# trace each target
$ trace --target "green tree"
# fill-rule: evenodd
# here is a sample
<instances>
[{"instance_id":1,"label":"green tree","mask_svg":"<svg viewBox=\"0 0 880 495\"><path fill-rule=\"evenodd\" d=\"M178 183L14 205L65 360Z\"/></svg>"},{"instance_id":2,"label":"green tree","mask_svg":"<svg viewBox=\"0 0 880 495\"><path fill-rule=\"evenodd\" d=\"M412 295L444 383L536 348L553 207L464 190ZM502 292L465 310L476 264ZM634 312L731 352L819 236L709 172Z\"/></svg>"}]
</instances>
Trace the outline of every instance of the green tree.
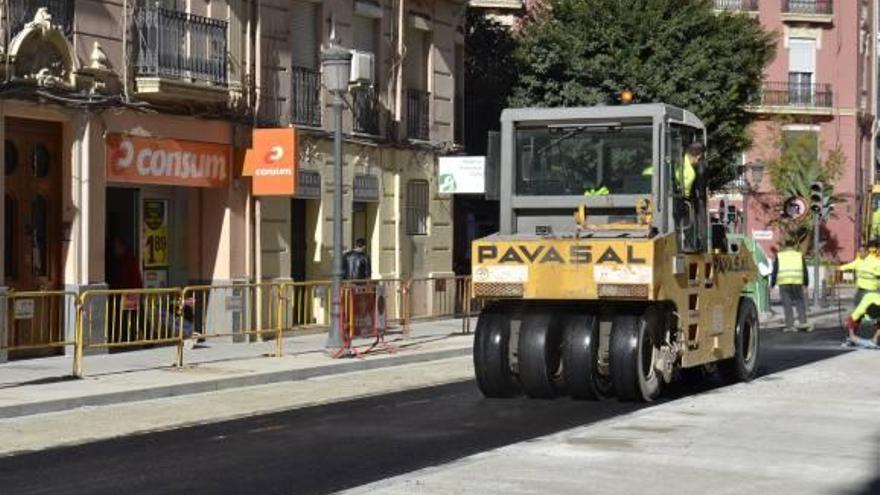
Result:
<instances>
[{"instance_id":1,"label":"green tree","mask_svg":"<svg viewBox=\"0 0 880 495\"><path fill-rule=\"evenodd\" d=\"M509 28L500 24L479 11L469 10L466 19L466 46L468 47L465 59L465 123L465 145L469 153L478 154L486 154L487 131L499 129L500 113L504 108L511 93L513 83L516 79L516 68L513 58L513 54L516 44Z\"/></svg>"},{"instance_id":2,"label":"green tree","mask_svg":"<svg viewBox=\"0 0 880 495\"><path fill-rule=\"evenodd\" d=\"M831 218L837 217L832 207L844 200L834 192L834 187L843 173L845 162L845 156L839 147L829 151L822 157L819 151L821 147L816 133L807 131L795 132L781 130L781 126L776 130L775 149L775 157L766 162L765 170L776 194L765 198L761 202L762 206L769 211L782 213L784 201L792 197L802 197L809 205L810 185L814 182L821 182L826 199L825 204ZM805 252L816 253L812 243L815 216L811 212L799 219L791 218L780 214L776 215L771 223L779 230L784 239L794 241ZM838 247L835 239L830 238L830 232L826 230L822 236L825 240L818 251L835 256Z\"/></svg>"},{"instance_id":3,"label":"green tree","mask_svg":"<svg viewBox=\"0 0 880 495\"><path fill-rule=\"evenodd\" d=\"M714 13L710 0L550 0L544 12L523 25L515 54L519 75L511 100L512 106L571 106L609 103L624 89L632 90L637 102L664 102L690 110L701 118L707 127L709 140L708 166L709 188L718 189L735 176L733 162L750 143L747 128L754 118L745 108L759 99L763 69L775 55L775 33L764 32L757 21L741 14Z\"/></svg>"}]
</instances>

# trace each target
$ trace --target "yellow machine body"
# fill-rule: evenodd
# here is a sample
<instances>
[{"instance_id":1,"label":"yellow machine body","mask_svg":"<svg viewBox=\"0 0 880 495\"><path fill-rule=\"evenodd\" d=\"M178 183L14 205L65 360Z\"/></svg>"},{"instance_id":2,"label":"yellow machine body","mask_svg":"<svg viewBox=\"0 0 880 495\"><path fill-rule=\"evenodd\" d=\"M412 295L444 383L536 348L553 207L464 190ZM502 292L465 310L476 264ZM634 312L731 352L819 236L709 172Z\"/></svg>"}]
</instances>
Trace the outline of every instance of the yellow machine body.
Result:
<instances>
[{"instance_id":1,"label":"yellow machine body","mask_svg":"<svg viewBox=\"0 0 880 495\"><path fill-rule=\"evenodd\" d=\"M608 238L552 238L520 239L498 235L475 241L472 246L473 297L485 299L519 299L529 301L564 301L594 303L600 311L613 312L616 307L666 302L672 305L678 316L678 328L682 341L681 365L687 368L734 356L734 335L742 287L757 276L752 256L744 246L737 246L728 253L678 253L674 234L651 238L624 239Z\"/></svg>"}]
</instances>

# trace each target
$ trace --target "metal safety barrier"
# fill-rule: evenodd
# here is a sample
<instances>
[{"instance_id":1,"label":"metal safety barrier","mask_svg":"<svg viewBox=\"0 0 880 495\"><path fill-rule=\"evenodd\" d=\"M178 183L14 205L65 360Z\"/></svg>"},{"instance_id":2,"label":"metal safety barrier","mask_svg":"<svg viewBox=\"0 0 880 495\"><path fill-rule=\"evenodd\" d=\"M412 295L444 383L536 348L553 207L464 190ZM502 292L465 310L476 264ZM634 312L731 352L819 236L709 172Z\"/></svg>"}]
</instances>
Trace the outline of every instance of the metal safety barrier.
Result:
<instances>
[{"instance_id":1,"label":"metal safety barrier","mask_svg":"<svg viewBox=\"0 0 880 495\"><path fill-rule=\"evenodd\" d=\"M329 281L305 282L234 283L223 285L205 285L172 288L111 290L88 290L79 295L65 291L11 292L0 296L0 303L5 304L4 338L0 343L0 351L46 351L73 346L73 376L82 376L84 356L92 353L163 346L176 347L175 365L184 366L185 343L223 337L230 338L233 342L274 341L274 356L283 356L284 336L303 330L329 327L332 285ZM345 322L342 329L349 340L356 337L383 337L387 331L398 329L405 336L409 335L411 321L456 317L462 318L462 332L470 332L470 317L478 307L472 299L470 277L450 277L410 279L385 279L344 282L341 294Z\"/></svg>"},{"instance_id":2,"label":"metal safety barrier","mask_svg":"<svg viewBox=\"0 0 880 495\"><path fill-rule=\"evenodd\" d=\"M411 319L415 321L446 318L462 318L462 333L468 333L470 329L470 317L473 311L471 292L471 278L467 276L450 276L448 277L441 277L419 278L410 280L408 290L410 300L408 304Z\"/></svg>"},{"instance_id":3,"label":"metal safety barrier","mask_svg":"<svg viewBox=\"0 0 880 495\"><path fill-rule=\"evenodd\" d=\"M5 337L0 342L0 350L10 352L28 352L33 353L51 352L75 344L74 331L68 332L67 328L74 329L78 302L77 293L64 291L24 291L22 292L10 292L0 297L5 307Z\"/></svg>"},{"instance_id":4,"label":"metal safety barrier","mask_svg":"<svg viewBox=\"0 0 880 495\"><path fill-rule=\"evenodd\" d=\"M283 333L286 333L315 328L326 327L330 321L331 290L332 282L328 281L316 281L312 282L288 282L283 284L282 295L284 307L283 326Z\"/></svg>"},{"instance_id":5,"label":"metal safety barrier","mask_svg":"<svg viewBox=\"0 0 880 495\"><path fill-rule=\"evenodd\" d=\"M80 296L76 325L74 364L74 376L82 376L82 363L84 354L89 350L128 349L175 343L180 341L180 315L179 310L180 290L174 288L162 289L90 290L85 292Z\"/></svg>"},{"instance_id":6,"label":"metal safety barrier","mask_svg":"<svg viewBox=\"0 0 880 495\"><path fill-rule=\"evenodd\" d=\"M284 289L285 283L243 283L239 284L193 286L185 287L181 292L181 304L184 315L180 336L181 341L188 338L207 339L221 337L229 337L236 341L265 340L274 339L276 345L275 354L280 357L283 352L283 337L285 310Z\"/></svg>"},{"instance_id":7,"label":"metal safety barrier","mask_svg":"<svg viewBox=\"0 0 880 495\"><path fill-rule=\"evenodd\" d=\"M374 284L383 296L383 316L387 329L392 330L399 329L402 334L409 335L411 322L409 305L410 301L409 280L403 279L378 279L369 281Z\"/></svg>"}]
</instances>

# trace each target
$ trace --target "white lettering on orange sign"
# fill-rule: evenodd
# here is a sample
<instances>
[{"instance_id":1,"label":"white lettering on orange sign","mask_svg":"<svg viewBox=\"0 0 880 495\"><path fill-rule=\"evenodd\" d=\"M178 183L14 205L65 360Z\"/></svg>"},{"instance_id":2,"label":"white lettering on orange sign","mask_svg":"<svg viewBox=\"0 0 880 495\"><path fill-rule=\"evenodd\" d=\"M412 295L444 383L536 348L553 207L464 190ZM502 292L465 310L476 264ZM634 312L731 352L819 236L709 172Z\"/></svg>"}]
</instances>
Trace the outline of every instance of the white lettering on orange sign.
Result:
<instances>
[{"instance_id":1,"label":"white lettering on orange sign","mask_svg":"<svg viewBox=\"0 0 880 495\"><path fill-rule=\"evenodd\" d=\"M254 176L293 176L293 169L289 168L261 168L254 171Z\"/></svg>"},{"instance_id":2,"label":"white lettering on orange sign","mask_svg":"<svg viewBox=\"0 0 880 495\"><path fill-rule=\"evenodd\" d=\"M229 147L224 145L160 139L154 139L115 135L110 135L108 139L109 160L108 177L113 180L125 182L179 185L186 185L200 187L220 187L227 184Z\"/></svg>"}]
</instances>

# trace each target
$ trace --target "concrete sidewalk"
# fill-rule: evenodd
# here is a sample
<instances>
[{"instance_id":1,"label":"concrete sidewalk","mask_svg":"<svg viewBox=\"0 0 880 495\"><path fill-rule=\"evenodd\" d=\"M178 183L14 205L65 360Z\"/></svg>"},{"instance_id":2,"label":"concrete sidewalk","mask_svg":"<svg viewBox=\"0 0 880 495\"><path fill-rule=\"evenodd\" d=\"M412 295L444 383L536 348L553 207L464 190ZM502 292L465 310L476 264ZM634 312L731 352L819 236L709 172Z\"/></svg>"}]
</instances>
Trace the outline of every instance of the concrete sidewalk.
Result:
<instances>
[{"instance_id":1,"label":"concrete sidewalk","mask_svg":"<svg viewBox=\"0 0 880 495\"><path fill-rule=\"evenodd\" d=\"M272 357L276 345L273 341L248 344L239 344L218 340L210 340L186 352L184 368L174 367L176 348L166 347L110 354L86 356L84 360L85 378L79 379L71 378L72 357L68 356L16 361L0 364L0 419L67 410L78 407L106 405L215 391L233 388L307 379L313 377L352 372L469 355L471 351L472 335L461 335L462 321L457 319L412 324L409 337L392 334L385 340L390 344L389 350L379 350L360 358L334 360L326 356L324 349L325 334L301 335L285 339L283 357Z\"/></svg>"},{"instance_id":2,"label":"concrete sidewalk","mask_svg":"<svg viewBox=\"0 0 880 495\"><path fill-rule=\"evenodd\" d=\"M470 494L491 495L555 493L560 495L607 494L632 495L772 494L785 495L872 495L880 493L880 382L875 378L880 372L880 351L856 351L768 376L753 381L663 403L602 422L501 448L347 491L352 494Z\"/></svg>"}]
</instances>

